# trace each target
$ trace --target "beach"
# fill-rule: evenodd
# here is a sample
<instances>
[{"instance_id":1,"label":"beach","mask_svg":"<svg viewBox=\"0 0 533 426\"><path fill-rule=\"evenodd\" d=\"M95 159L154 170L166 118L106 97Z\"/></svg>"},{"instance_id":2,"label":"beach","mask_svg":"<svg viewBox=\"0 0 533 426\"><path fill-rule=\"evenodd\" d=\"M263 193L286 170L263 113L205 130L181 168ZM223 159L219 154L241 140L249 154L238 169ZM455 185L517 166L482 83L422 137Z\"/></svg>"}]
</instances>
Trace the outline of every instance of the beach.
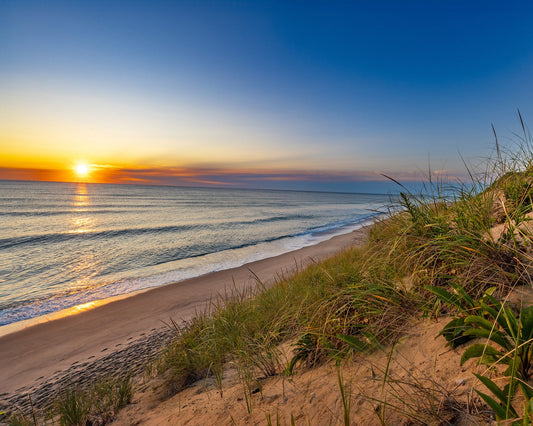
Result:
<instances>
[{"instance_id":1,"label":"beach","mask_svg":"<svg viewBox=\"0 0 533 426\"><path fill-rule=\"evenodd\" d=\"M206 309L211 301L227 292L255 285L258 279L267 286L275 282L277 278L289 275L313 262L323 260L348 247L360 244L365 238L368 226L298 250L243 265L239 267L212 273L145 291L122 299L100 304L76 314L35 325L0 337L0 405L6 407L10 405L29 406L29 395L36 406L44 404L60 390L69 385L79 385L107 374L132 370L141 371L145 363L158 353L162 345L174 333L168 325L172 320L179 324L194 317L195 313Z\"/></svg>"}]
</instances>

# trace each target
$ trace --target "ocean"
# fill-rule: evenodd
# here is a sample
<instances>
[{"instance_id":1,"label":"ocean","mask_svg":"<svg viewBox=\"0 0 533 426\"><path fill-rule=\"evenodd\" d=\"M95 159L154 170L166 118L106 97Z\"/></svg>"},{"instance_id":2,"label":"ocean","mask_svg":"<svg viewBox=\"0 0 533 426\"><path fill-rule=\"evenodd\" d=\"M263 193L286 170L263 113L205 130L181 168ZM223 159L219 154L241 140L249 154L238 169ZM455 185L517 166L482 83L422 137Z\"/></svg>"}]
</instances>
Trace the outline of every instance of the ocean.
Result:
<instances>
[{"instance_id":1,"label":"ocean","mask_svg":"<svg viewBox=\"0 0 533 426\"><path fill-rule=\"evenodd\" d=\"M0 331L2 326L52 313L74 306L154 287L220 270L226 269L314 244L332 237L358 228L387 210L391 200L388 195L180 187L72 183L0 181Z\"/></svg>"}]
</instances>

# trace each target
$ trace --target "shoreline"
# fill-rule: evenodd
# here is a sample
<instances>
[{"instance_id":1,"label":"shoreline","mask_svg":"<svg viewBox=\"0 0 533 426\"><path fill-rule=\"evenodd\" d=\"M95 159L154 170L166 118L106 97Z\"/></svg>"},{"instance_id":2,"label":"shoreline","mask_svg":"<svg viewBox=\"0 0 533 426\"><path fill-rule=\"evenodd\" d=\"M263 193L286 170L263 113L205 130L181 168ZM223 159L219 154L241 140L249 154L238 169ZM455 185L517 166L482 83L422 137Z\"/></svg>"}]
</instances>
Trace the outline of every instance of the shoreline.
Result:
<instances>
[{"instance_id":1,"label":"shoreline","mask_svg":"<svg viewBox=\"0 0 533 426\"><path fill-rule=\"evenodd\" d=\"M248 248L247 246L215 252L178 260L170 263L192 261L198 263L173 265L175 270L158 272L144 276L136 276L123 278L64 296L60 296L51 298L59 309L55 310L48 308L46 300L38 303L37 311L42 311L34 316L28 316L23 313L12 313L21 307L8 308L4 311L14 318L13 322L4 323L5 317L0 320L0 337L43 323L76 314L89 309L160 287L221 271L235 268L264 259L275 257L307 247L319 244L333 237L346 234L374 223L384 213L375 213L350 222L333 225L326 225L320 229L288 236L275 241L261 241L253 245L255 249L248 254L234 256L237 251ZM127 288L117 288L117 284L127 283ZM155 284L149 282L154 279L161 282ZM68 300L72 295L75 299L74 303ZM210 260L197 262L197 258ZM34 306L34 302L24 306ZM272 246L272 242L278 245Z\"/></svg>"},{"instance_id":2,"label":"shoreline","mask_svg":"<svg viewBox=\"0 0 533 426\"><path fill-rule=\"evenodd\" d=\"M79 374L91 364L104 360L131 346L132 342L147 340L150 347L152 335L164 335L165 323L172 319L179 324L192 318L198 311L206 308L211 300L233 288L241 289L255 284L256 276L266 285L271 285L277 278L289 275L315 261L323 260L345 249L362 243L371 224L345 234L338 235L314 245L228 269L145 290L136 294L106 303L80 313L31 326L0 337L0 401L14 402L45 387L54 379L56 384L66 382L60 378ZM120 363L120 358L114 362Z\"/></svg>"}]
</instances>

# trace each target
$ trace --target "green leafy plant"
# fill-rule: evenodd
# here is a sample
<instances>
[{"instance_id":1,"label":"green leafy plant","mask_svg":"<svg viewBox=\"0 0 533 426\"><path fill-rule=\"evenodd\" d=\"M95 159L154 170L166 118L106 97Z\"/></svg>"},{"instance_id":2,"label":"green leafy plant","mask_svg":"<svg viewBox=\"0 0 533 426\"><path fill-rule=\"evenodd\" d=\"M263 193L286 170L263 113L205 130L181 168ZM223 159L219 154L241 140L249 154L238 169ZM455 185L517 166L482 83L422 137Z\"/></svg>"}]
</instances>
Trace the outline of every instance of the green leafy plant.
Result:
<instances>
[{"instance_id":1,"label":"green leafy plant","mask_svg":"<svg viewBox=\"0 0 533 426\"><path fill-rule=\"evenodd\" d=\"M481 363L491 366L497 364L503 364L507 365L506 375L517 375L524 384L530 379L533 362L533 306L522 308L517 318L509 307L490 296L486 297L492 301L491 305L481 302L484 315L468 315L464 320L465 325L470 327L463 333L468 336L483 337L498 345L500 349L483 344L473 344L464 353L461 359L461 364L470 358L479 357ZM533 397L533 393L527 396Z\"/></svg>"},{"instance_id":2,"label":"green leafy plant","mask_svg":"<svg viewBox=\"0 0 533 426\"><path fill-rule=\"evenodd\" d=\"M487 344L474 344L467 348L461 359L461 364L472 358L479 358L479 362L490 367L500 364L508 366L503 375L509 377L509 382L501 389L491 380L487 377L476 374L477 378L493 393L496 399L476 390L482 399L492 408L499 419L518 418L517 412L512 405L512 399L519 387L527 401L533 399L533 388L528 384L533 364L533 306L522 308L517 317L509 307L492 298L492 306L481 303L487 318L477 315L467 316L464 321L472 327L464 332L468 335L487 338ZM489 342L496 345L488 346Z\"/></svg>"},{"instance_id":3,"label":"green leafy plant","mask_svg":"<svg viewBox=\"0 0 533 426\"><path fill-rule=\"evenodd\" d=\"M440 333L454 348L475 338L486 338L486 344L474 343L466 349L461 358L461 364L472 358L479 358L479 363L486 365L491 368L497 365L507 365L504 375L509 378L508 383L501 388L492 380L484 375L474 373L483 385L495 396L493 397L476 389L478 394L494 412L498 419L510 419L519 417L517 410L512 405L513 398L519 387L527 401L533 399L533 388L527 383L531 376L533 364L533 306L521 308L517 316L510 307L493 297L494 288L490 289L480 299L474 300L460 285L452 285L452 293L440 287L426 287L429 291L436 295L438 299L456 309L457 313Z\"/></svg>"},{"instance_id":4,"label":"green leafy plant","mask_svg":"<svg viewBox=\"0 0 533 426\"><path fill-rule=\"evenodd\" d=\"M284 372L285 375L292 375L294 372L294 368L298 362L305 362L309 366L313 365L317 350L318 344L317 340L317 336L311 333L307 332L302 335L293 346L294 346L295 350L293 356L289 362Z\"/></svg>"},{"instance_id":5,"label":"green leafy plant","mask_svg":"<svg viewBox=\"0 0 533 426\"><path fill-rule=\"evenodd\" d=\"M436 295L438 299L446 304L454 307L458 314L454 316L450 322L446 324L440 333L448 342L453 349L477 337L466 331L472 329L471 325L465 322L465 317L483 313L483 303L490 303L489 299L497 288L495 287L489 288L480 299L475 299L468 294L462 285L451 283L451 293L443 288L434 286L426 286L427 290Z\"/></svg>"},{"instance_id":6,"label":"green leafy plant","mask_svg":"<svg viewBox=\"0 0 533 426\"><path fill-rule=\"evenodd\" d=\"M509 378L509 382L502 388L485 375L473 374L492 392L494 398L476 389L478 394L494 412L498 419L509 419L518 417L518 413L511 403L519 387L528 402L533 398L533 389L528 383L533 365L533 306L522 308L517 317L510 307L499 301L487 291L480 300L475 300L466 294L459 286L455 286L453 294L443 289L434 287L427 288L441 300L455 307L460 312L444 328L440 333L455 347L474 338L484 338L488 341L484 344L479 343L473 344L466 349L461 358L461 364L472 358L479 358L479 363L492 367L503 364L507 366L504 375Z\"/></svg>"}]
</instances>

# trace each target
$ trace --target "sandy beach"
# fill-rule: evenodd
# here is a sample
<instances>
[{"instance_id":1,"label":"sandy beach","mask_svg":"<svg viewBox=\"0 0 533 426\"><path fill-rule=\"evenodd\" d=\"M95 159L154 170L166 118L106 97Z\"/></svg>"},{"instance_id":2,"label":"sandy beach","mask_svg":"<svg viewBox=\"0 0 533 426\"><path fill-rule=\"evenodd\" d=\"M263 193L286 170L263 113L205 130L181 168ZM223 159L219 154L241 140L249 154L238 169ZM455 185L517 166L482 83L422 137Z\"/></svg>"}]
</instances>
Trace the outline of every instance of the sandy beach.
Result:
<instances>
[{"instance_id":1,"label":"sandy beach","mask_svg":"<svg viewBox=\"0 0 533 426\"><path fill-rule=\"evenodd\" d=\"M319 244L247 264L236 268L217 272L156 288L99 306L80 313L29 327L0 337L0 406L17 405L27 405L28 393L36 405L43 403L60 389L68 384L80 384L106 372L126 371L130 369L141 369L144 363L160 349L161 345L172 333L166 324L171 318L179 324L191 318L197 311L205 309L210 300L234 288L243 288L254 284L257 276L265 285L273 284L277 277L293 273L296 269L326 258L350 246L360 244L366 236L367 227L342 235L336 236Z\"/></svg>"}]
</instances>

